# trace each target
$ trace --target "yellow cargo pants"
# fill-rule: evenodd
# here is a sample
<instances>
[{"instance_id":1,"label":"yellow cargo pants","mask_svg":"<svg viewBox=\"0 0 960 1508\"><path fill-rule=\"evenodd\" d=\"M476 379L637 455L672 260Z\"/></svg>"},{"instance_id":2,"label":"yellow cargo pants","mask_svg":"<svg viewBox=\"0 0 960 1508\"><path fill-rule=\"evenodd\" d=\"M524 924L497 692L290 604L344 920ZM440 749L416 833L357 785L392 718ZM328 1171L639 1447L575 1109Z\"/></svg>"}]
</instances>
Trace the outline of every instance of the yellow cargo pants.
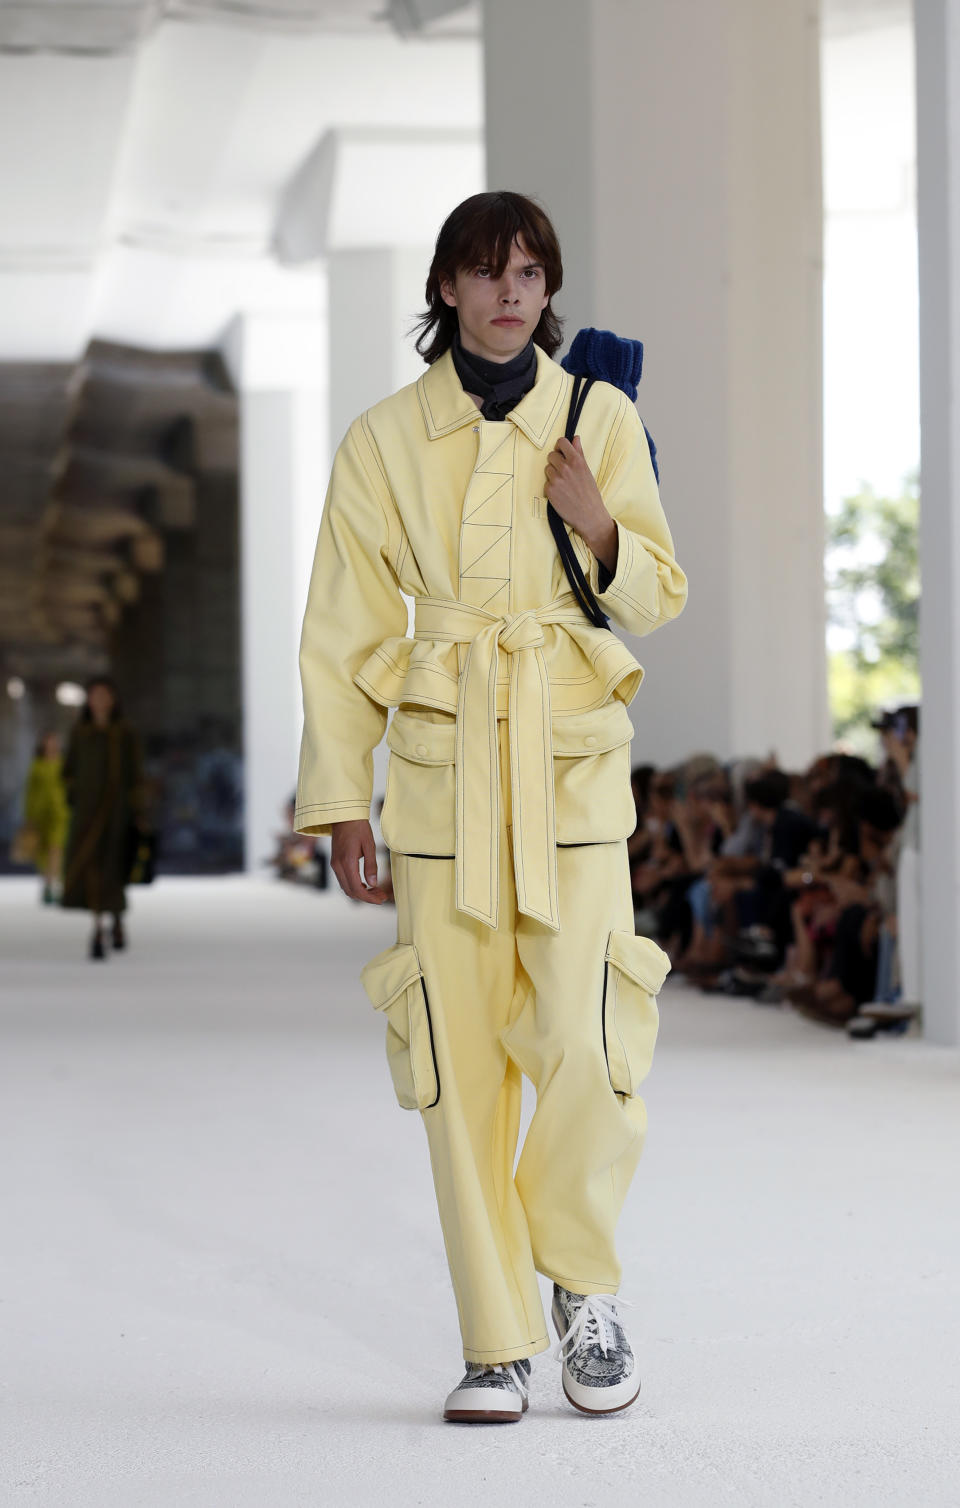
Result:
<instances>
[{"instance_id":1,"label":"yellow cargo pants","mask_svg":"<svg viewBox=\"0 0 960 1508\"><path fill-rule=\"evenodd\" d=\"M652 1060L658 1025L656 998L669 962L654 942L635 936L626 841L558 847L559 933L517 910L513 870L506 723L498 724L501 790L500 907L495 929L457 909L454 859L391 853L399 940L367 964L361 975L370 1000L386 1017L388 1058L400 1105L421 1111L426 1128L443 1235L459 1315L465 1360L493 1364L533 1355L550 1345L537 1280L538 1271L576 1293L617 1292L621 1275L614 1230L642 1149L647 1115L637 1092ZM538 1099L515 1172L523 1073L533 1081Z\"/></svg>"}]
</instances>

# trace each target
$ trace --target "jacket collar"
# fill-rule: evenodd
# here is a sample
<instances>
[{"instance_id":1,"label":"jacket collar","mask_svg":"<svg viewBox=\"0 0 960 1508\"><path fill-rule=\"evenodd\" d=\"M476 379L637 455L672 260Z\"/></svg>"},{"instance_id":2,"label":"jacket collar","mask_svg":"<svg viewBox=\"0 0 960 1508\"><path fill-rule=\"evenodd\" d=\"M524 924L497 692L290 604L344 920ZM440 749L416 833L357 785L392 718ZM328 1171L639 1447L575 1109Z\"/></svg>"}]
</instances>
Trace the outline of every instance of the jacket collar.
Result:
<instances>
[{"instance_id":1,"label":"jacket collar","mask_svg":"<svg viewBox=\"0 0 960 1508\"><path fill-rule=\"evenodd\" d=\"M463 388L455 369L451 354L448 350L417 382L417 394L429 439L434 440L479 420L479 410ZM538 366L535 384L507 416L535 445L542 448L561 413L570 390L571 378L538 346L536 350Z\"/></svg>"}]
</instances>

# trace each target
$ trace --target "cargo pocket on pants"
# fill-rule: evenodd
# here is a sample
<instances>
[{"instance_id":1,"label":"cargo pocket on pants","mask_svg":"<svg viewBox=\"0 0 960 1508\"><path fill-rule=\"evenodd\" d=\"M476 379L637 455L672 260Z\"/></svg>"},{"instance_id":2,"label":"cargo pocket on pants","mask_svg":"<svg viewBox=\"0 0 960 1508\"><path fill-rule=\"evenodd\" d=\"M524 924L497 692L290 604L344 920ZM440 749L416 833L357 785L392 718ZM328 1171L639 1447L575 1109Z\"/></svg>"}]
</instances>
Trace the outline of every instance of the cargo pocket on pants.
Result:
<instances>
[{"instance_id":1,"label":"cargo pocket on pants","mask_svg":"<svg viewBox=\"0 0 960 1508\"><path fill-rule=\"evenodd\" d=\"M429 1003L418 954L414 945L398 943L380 953L362 969L360 979L374 1007L385 1014L387 1024L386 1047L388 1063L397 1097L402 1108L420 1110L431 1108L439 1100L440 1090Z\"/></svg>"},{"instance_id":2,"label":"cargo pocket on pants","mask_svg":"<svg viewBox=\"0 0 960 1508\"><path fill-rule=\"evenodd\" d=\"M602 1012L604 1047L611 1085L619 1095L635 1096L651 1065L658 1028L659 1018L656 998L670 969L668 955L653 940L623 931L614 931L609 934L606 952Z\"/></svg>"}]
</instances>

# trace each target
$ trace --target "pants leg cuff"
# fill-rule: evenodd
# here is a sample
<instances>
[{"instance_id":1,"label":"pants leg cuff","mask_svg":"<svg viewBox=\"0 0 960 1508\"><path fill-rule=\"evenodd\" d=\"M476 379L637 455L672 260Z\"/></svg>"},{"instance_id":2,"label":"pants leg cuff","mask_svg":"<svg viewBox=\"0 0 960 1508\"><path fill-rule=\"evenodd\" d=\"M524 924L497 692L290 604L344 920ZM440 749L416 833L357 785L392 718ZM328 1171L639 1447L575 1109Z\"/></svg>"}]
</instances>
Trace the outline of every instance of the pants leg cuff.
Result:
<instances>
[{"instance_id":1,"label":"pants leg cuff","mask_svg":"<svg viewBox=\"0 0 960 1508\"><path fill-rule=\"evenodd\" d=\"M572 1293L583 1295L594 1294L607 1294L614 1295L619 1291L620 1279L606 1281L565 1276L538 1266L538 1271L545 1277Z\"/></svg>"},{"instance_id":2,"label":"pants leg cuff","mask_svg":"<svg viewBox=\"0 0 960 1508\"><path fill-rule=\"evenodd\" d=\"M465 1361L489 1365L498 1365L530 1357L548 1349L550 1344L548 1337L541 1337L495 1350L479 1350L465 1346L463 1352Z\"/></svg>"}]
</instances>

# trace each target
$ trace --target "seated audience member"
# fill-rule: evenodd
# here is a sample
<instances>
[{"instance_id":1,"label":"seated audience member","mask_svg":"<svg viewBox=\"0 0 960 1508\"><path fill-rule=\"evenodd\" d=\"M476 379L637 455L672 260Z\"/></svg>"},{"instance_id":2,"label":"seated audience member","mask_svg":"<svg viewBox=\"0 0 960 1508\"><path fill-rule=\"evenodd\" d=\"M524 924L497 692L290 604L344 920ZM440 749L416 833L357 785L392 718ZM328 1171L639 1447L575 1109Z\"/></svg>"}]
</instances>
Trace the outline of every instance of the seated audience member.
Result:
<instances>
[{"instance_id":1,"label":"seated audience member","mask_svg":"<svg viewBox=\"0 0 960 1508\"><path fill-rule=\"evenodd\" d=\"M707 863L705 871L689 887L686 898L693 919L689 945L675 963L676 970L691 977L716 975L731 958L730 938L736 936L738 929L734 899L738 891L749 885L754 863L762 859L766 845L767 829L746 809L740 810L735 794L739 788L742 798L743 786L734 767L724 788L712 792L711 811L720 839ZM752 762L747 780L761 767ZM751 860L746 867L726 860Z\"/></svg>"},{"instance_id":2,"label":"seated audience member","mask_svg":"<svg viewBox=\"0 0 960 1508\"><path fill-rule=\"evenodd\" d=\"M879 986L876 1005L898 1006L898 1011L873 1011L874 1019L916 1014L922 1002L922 963L920 942L921 888L919 798L919 707L915 704L906 704L882 716L874 725L879 729L886 760L880 778L894 790L904 812L896 863L896 917L890 919L881 943L890 943L883 955L890 962L889 975Z\"/></svg>"},{"instance_id":3,"label":"seated audience member","mask_svg":"<svg viewBox=\"0 0 960 1508\"><path fill-rule=\"evenodd\" d=\"M697 923L689 893L706 875L711 864L734 825L729 786L721 767L715 765L712 770L700 773L687 785L685 797L675 796L671 808L671 819L679 862L674 866L671 878L662 894L657 916L657 931L670 958L679 959L692 948Z\"/></svg>"},{"instance_id":4,"label":"seated audience member","mask_svg":"<svg viewBox=\"0 0 960 1508\"><path fill-rule=\"evenodd\" d=\"M668 773L654 771L649 781L642 834L639 825L634 835L634 845L631 855L631 878L635 909L640 909L653 914L652 930L656 931L660 905L672 879L679 873L683 865L682 844L673 820L676 792L674 777Z\"/></svg>"},{"instance_id":5,"label":"seated audience member","mask_svg":"<svg viewBox=\"0 0 960 1508\"><path fill-rule=\"evenodd\" d=\"M673 958L675 970L709 990L791 1004L813 1020L838 1028L848 1022L851 1035L870 1035L879 1001L897 1003L896 967L898 835L910 803L902 787L915 787L916 724L901 737L902 721L882 730L889 759L880 775L865 759L842 753L824 754L802 774L788 774L770 763L740 760L725 769L703 754L669 772L642 765L633 774L638 826L628 844L638 929L657 937Z\"/></svg>"},{"instance_id":6,"label":"seated audience member","mask_svg":"<svg viewBox=\"0 0 960 1508\"><path fill-rule=\"evenodd\" d=\"M657 773L655 765L636 766L631 773L631 784L637 817L635 830L627 842L627 854L630 868L636 931L646 936L655 926L655 917L646 905L640 879L649 860L652 845L651 788Z\"/></svg>"},{"instance_id":7,"label":"seated audience member","mask_svg":"<svg viewBox=\"0 0 960 1508\"><path fill-rule=\"evenodd\" d=\"M653 782L657 773L654 765L642 765L634 768L631 773L631 785L636 812L636 825L633 833L627 841L628 857L631 863L642 860L647 856L651 839L649 824L651 813L651 794Z\"/></svg>"},{"instance_id":8,"label":"seated audience member","mask_svg":"<svg viewBox=\"0 0 960 1508\"><path fill-rule=\"evenodd\" d=\"M743 789L747 808L727 848L712 865L709 877L712 903L726 915L726 953L739 967L709 983L729 993L757 994L765 987L769 973L782 961L792 937L789 885L799 864L821 850L825 836L818 824L790 799L791 779L785 772L772 768L748 781Z\"/></svg>"},{"instance_id":9,"label":"seated audience member","mask_svg":"<svg viewBox=\"0 0 960 1508\"><path fill-rule=\"evenodd\" d=\"M857 1013L859 1006L873 999L877 974L879 934L895 914L894 839L902 818L900 804L890 791L875 785L862 790L859 803L856 854L842 853L824 861L810 873L810 886L828 894L833 908L833 941L818 977L806 982L793 981L786 989L787 998L804 1014L827 1025L842 1026Z\"/></svg>"},{"instance_id":10,"label":"seated audience member","mask_svg":"<svg viewBox=\"0 0 960 1508\"><path fill-rule=\"evenodd\" d=\"M327 859L320 842L314 837L297 834L293 828L295 796L291 796L283 809L286 825L285 830L276 834L277 847L273 857L269 862L276 869L278 877L284 880L312 884L319 888L325 888L327 883Z\"/></svg>"}]
</instances>

